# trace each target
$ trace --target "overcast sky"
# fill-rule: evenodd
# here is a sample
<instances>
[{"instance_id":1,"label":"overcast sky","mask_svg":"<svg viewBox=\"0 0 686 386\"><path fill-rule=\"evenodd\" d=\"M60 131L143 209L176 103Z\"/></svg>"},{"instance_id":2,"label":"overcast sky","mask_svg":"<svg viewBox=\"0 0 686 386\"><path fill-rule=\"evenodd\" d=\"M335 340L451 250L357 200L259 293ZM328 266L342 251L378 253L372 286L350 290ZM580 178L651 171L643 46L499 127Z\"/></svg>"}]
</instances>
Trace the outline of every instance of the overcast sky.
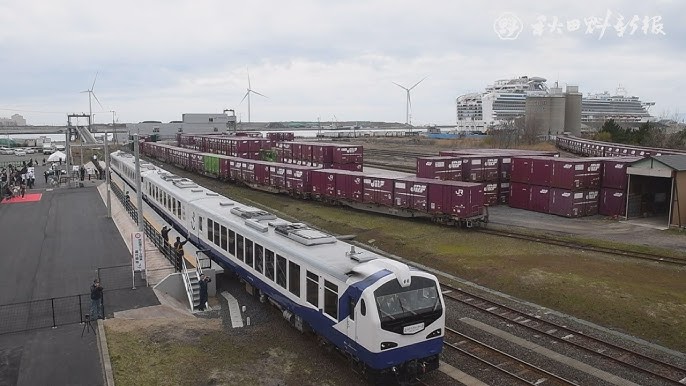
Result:
<instances>
[{"instance_id":1,"label":"overcast sky","mask_svg":"<svg viewBox=\"0 0 686 386\"><path fill-rule=\"evenodd\" d=\"M426 77L412 92L412 121L416 124L455 124L455 97L468 92L481 91L494 80L525 75L547 77L549 86L558 79L561 85L578 85L582 93L614 91L620 83L630 94L655 103L653 115L686 114L685 81L686 54L685 1L636 1L585 0L575 1L409 1L393 0L289 1L121 0L115 2L64 0L0 0L0 118L21 113L30 124L66 124L66 113L88 112L88 90L98 72L94 91L103 107L94 102L95 122L111 122L114 109L119 122L180 120L183 113L211 113L233 108L243 121L247 121L247 102L240 103L246 91L248 70L253 89L269 97L252 96L251 121L331 121L363 120L405 122L405 92L391 82L409 86ZM624 35L619 36L618 24L625 26ZM609 25L601 37L603 24Z\"/></svg>"}]
</instances>

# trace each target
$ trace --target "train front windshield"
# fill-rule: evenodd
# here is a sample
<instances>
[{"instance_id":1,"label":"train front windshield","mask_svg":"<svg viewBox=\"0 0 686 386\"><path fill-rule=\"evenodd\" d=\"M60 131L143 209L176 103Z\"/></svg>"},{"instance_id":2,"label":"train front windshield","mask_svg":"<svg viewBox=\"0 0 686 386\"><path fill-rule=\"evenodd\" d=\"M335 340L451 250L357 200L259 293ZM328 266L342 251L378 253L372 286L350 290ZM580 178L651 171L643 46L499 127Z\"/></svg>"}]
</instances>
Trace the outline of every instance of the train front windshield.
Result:
<instances>
[{"instance_id":1,"label":"train front windshield","mask_svg":"<svg viewBox=\"0 0 686 386\"><path fill-rule=\"evenodd\" d=\"M386 283L374 292L379 313L380 318L382 325L386 322L394 324L393 322L430 318L441 316L442 308L438 291L436 284L433 280L421 277L412 277L411 285L403 289L396 280Z\"/></svg>"}]
</instances>

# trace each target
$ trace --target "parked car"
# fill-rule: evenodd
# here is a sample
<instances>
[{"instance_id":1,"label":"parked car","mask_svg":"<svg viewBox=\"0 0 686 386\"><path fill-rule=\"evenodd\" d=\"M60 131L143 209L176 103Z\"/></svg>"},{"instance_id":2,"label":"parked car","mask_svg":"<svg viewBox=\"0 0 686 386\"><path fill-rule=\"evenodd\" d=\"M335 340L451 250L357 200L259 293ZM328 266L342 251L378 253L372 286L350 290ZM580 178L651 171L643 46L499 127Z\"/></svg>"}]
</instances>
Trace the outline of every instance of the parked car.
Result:
<instances>
[{"instance_id":1,"label":"parked car","mask_svg":"<svg viewBox=\"0 0 686 386\"><path fill-rule=\"evenodd\" d=\"M15 156L25 156L27 154L26 151L22 150L15 150L14 153Z\"/></svg>"},{"instance_id":2,"label":"parked car","mask_svg":"<svg viewBox=\"0 0 686 386\"><path fill-rule=\"evenodd\" d=\"M13 150L9 148L4 147L0 149L0 154L5 155L13 155L14 153L14 151Z\"/></svg>"},{"instance_id":3,"label":"parked car","mask_svg":"<svg viewBox=\"0 0 686 386\"><path fill-rule=\"evenodd\" d=\"M26 150L26 154L34 154L36 153L35 149L31 148L27 148Z\"/></svg>"}]
</instances>

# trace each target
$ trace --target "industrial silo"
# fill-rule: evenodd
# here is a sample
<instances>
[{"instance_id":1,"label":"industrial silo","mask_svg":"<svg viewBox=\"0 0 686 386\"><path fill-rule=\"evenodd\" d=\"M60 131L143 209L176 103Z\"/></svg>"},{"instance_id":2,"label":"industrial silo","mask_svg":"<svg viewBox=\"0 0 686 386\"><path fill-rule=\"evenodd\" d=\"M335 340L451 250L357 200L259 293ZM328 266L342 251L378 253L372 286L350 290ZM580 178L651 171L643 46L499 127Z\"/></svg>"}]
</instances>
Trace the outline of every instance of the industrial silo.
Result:
<instances>
[{"instance_id":1,"label":"industrial silo","mask_svg":"<svg viewBox=\"0 0 686 386\"><path fill-rule=\"evenodd\" d=\"M567 86L565 95L566 95L564 123L564 131L569 132L573 135L578 136L580 135L581 123L582 99L582 94L578 92L578 86Z\"/></svg>"}]
</instances>

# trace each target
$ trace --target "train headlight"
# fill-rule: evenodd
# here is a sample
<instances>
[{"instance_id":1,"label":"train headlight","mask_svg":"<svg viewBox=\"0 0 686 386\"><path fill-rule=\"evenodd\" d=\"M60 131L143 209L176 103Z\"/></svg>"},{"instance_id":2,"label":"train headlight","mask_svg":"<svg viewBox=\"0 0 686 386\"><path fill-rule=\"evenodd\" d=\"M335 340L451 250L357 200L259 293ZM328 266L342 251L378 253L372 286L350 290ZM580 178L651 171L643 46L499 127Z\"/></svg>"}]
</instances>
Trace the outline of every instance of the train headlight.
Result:
<instances>
[{"instance_id":1,"label":"train headlight","mask_svg":"<svg viewBox=\"0 0 686 386\"><path fill-rule=\"evenodd\" d=\"M442 331L442 329L438 329L436 330L435 330L426 336L426 339L428 339L436 337L441 335Z\"/></svg>"},{"instance_id":2,"label":"train headlight","mask_svg":"<svg viewBox=\"0 0 686 386\"><path fill-rule=\"evenodd\" d=\"M392 348L396 347L399 345L395 342L382 342L379 349L384 350Z\"/></svg>"}]
</instances>

